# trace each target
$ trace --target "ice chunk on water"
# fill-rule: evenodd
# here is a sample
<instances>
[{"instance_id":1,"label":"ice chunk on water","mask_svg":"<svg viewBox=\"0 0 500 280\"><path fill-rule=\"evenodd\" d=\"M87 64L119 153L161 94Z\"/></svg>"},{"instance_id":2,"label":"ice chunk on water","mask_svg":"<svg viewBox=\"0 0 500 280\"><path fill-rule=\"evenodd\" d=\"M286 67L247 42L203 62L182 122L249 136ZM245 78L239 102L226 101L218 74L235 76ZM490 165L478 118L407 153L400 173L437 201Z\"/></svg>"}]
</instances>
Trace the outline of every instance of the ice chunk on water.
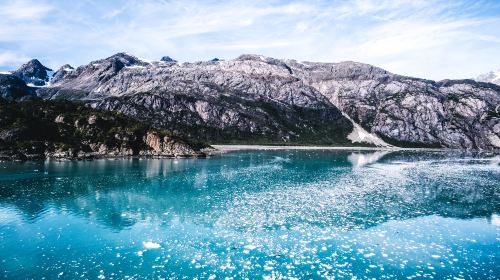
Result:
<instances>
[{"instance_id":1,"label":"ice chunk on water","mask_svg":"<svg viewBox=\"0 0 500 280\"><path fill-rule=\"evenodd\" d=\"M149 241L143 241L142 243L144 247L144 248L149 249L157 249L161 247L162 246L158 243L153 242Z\"/></svg>"}]
</instances>

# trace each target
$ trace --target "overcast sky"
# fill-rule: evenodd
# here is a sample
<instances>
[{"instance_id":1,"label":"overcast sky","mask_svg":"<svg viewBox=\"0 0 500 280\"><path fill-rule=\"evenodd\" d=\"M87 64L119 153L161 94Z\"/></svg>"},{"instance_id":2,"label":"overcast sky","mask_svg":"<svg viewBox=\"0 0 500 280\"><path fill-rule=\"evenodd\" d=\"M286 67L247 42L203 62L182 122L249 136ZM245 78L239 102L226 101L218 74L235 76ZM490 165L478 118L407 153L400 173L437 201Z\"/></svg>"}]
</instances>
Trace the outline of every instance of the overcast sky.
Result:
<instances>
[{"instance_id":1,"label":"overcast sky","mask_svg":"<svg viewBox=\"0 0 500 280\"><path fill-rule=\"evenodd\" d=\"M500 1L421 1L417 0L291 1L160 1L119 1L84 0L74 1L14 0L0 0L0 70L13 70L31 58L37 58L48 67L57 68L66 63L77 66L124 51L142 58L158 60L164 55L168 55L180 61L208 60L214 57L232 59L243 53L253 53L279 58L326 62L350 60L373 64L396 73L438 80L446 78L470 78L487 71L500 68Z\"/></svg>"}]
</instances>

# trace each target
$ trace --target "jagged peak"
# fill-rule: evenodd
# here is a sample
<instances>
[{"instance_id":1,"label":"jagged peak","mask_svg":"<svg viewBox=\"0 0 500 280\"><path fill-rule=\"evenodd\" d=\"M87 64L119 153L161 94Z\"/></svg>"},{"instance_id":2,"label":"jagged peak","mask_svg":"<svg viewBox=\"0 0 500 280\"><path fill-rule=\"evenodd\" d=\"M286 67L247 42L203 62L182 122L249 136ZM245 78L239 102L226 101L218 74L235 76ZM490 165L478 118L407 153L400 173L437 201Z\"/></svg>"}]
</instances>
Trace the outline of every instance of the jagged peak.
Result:
<instances>
[{"instance_id":1,"label":"jagged peak","mask_svg":"<svg viewBox=\"0 0 500 280\"><path fill-rule=\"evenodd\" d=\"M138 58L126 52L119 52L117 53L116 53L105 59L114 58Z\"/></svg>"},{"instance_id":2,"label":"jagged peak","mask_svg":"<svg viewBox=\"0 0 500 280\"><path fill-rule=\"evenodd\" d=\"M37 69L43 69L46 71L51 71L53 70L45 66L37 59L31 59L31 60L21 66L16 72L18 71L22 71L24 69L28 69L32 68Z\"/></svg>"},{"instance_id":3,"label":"jagged peak","mask_svg":"<svg viewBox=\"0 0 500 280\"><path fill-rule=\"evenodd\" d=\"M261 55L255 54L243 54L234 59L234 60L239 61L249 61L247 60L256 61L261 61L265 62L269 59L274 59L272 58Z\"/></svg>"},{"instance_id":4,"label":"jagged peak","mask_svg":"<svg viewBox=\"0 0 500 280\"><path fill-rule=\"evenodd\" d=\"M74 70L74 66L73 68L70 64L63 64L65 65L61 66L57 72L62 71L72 71Z\"/></svg>"},{"instance_id":5,"label":"jagged peak","mask_svg":"<svg viewBox=\"0 0 500 280\"><path fill-rule=\"evenodd\" d=\"M53 70L45 66L37 59L33 59L22 65L19 69L11 73L24 81L29 85L38 86L45 86L47 82L49 82L53 74Z\"/></svg>"},{"instance_id":6,"label":"jagged peak","mask_svg":"<svg viewBox=\"0 0 500 280\"><path fill-rule=\"evenodd\" d=\"M128 61L140 61L137 57L125 52L119 52L105 59L107 60L114 59L118 59Z\"/></svg>"},{"instance_id":7,"label":"jagged peak","mask_svg":"<svg viewBox=\"0 0 500 280\"><path fill-rule=\"evenodd\" d=\"M174 62L174 63L178 61L176 60L175 60L169 56L163 56L160 61L165 62Z\"/></svg>"},{"instance_id":8,"label":"jagged peak","mask_svg":"<svg viewBox=\"0 0 500 280\"><path fill-rule=\"evenodd\" d=\"M137 57L125 52L120 52L106 58L90 62L87 66L80 66L77 70L81 68L86 68L90 66L94 68L97 67L99 68L102 65L106 65L106 67L111 64L116 72L125 67L134 66L146 66L151 63L143 60L142 60Z\"/></svg>"}]
</instances>

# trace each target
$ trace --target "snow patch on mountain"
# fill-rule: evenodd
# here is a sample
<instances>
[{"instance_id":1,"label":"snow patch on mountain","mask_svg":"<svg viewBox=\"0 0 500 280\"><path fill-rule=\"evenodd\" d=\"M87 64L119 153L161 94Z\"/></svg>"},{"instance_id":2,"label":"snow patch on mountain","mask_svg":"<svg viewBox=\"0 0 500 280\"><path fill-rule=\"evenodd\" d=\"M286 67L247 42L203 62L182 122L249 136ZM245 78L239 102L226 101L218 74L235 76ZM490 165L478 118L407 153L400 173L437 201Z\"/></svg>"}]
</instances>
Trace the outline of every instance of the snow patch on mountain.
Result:
<instances>
[{"instance_id":1,"label":"snow patch on mountain","mask_svg":"<svg viewBox=\"0 0 500 280\"><path fill-rule=\"evenodd\" d=\"M365 143L372 144L379 147L392 147L392 145L390 145L374 134L367 131L362 127L351 119L347 114L343 113L344 116L351 121L354 127L352 132L347 136L348 139L352 141L352 143Z\"/></svg>"}]
</instances>

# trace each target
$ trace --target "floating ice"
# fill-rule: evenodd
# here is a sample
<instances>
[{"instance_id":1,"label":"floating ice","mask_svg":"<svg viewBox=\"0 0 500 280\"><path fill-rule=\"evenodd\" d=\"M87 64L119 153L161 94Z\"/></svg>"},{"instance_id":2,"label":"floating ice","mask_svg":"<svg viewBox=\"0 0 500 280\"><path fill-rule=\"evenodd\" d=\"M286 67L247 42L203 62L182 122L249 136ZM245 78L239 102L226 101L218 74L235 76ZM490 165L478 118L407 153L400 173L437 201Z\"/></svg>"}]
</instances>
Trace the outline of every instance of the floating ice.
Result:
<instances>
[{"instance_id":1,"label":"floating ice","mask_svg":"<svg viewBox=\"0 0 500 280\"><path fill-rule=\"evenodd\" d=\"M161 245L158 243L153 242L149 241L143 241L142 243L144 248L149 249L156 249L161 248Z\"/></svg>"},{"instance_id":2,"label":"floating ice","mask_svg":"<svg viewBox=\"0 0 500 280\"><path fill-rule=\"evenodd\" d=\"M245 245L244 248L248 250L253 250L257 248L257 246L253 245Z\"/></svg>"},{"instance_id":3,"label":"floating ice","mask_svg":"<svg viewBox=\"0 0 500 280\"><path fill-rule=\"evenodd\" d=\"M273 151L268 154L263 152L228 153L206 161L178 159L176 165L172 159L133 161L126 160L67 163L51 163L47 166L30 165L23 167L30 180L17 181L0 166L6 180L0 180L0 189L8 190L0 205L0 238L9 241L0 243L0 259L4 260L3 278L16 278L10 273L18 263L10 254L26 236L24 229L14 236L16 229L26 226L35 241L21 244L27 249L40 251L40 266L21 273L24 279L40 270L40 278L57 278L58 273L64 271L62 278L97 278L100 274L108 279L137 279L144 275L179 278L187 274L192 278L242 279L247 277L277 279L344 278L390 279L411 278L462 278L495 279L496 246L500 240L498 233L500 217L495 207L498 203L498 165L490 165L493 160L443 157L414 152L391 152L378 161L371 161L373 154L365 152L353 162L370 163L368 168L352 169L348 157L352 152ZM47 198L40 201L47 206L38 213L21 209L27 199L37 202L42 196ZM90 247L74 246L73 236ZM208 187L197 188L198 181ZM47 169L52 177L42 176Z\"/></svg>"}]
</instances>

